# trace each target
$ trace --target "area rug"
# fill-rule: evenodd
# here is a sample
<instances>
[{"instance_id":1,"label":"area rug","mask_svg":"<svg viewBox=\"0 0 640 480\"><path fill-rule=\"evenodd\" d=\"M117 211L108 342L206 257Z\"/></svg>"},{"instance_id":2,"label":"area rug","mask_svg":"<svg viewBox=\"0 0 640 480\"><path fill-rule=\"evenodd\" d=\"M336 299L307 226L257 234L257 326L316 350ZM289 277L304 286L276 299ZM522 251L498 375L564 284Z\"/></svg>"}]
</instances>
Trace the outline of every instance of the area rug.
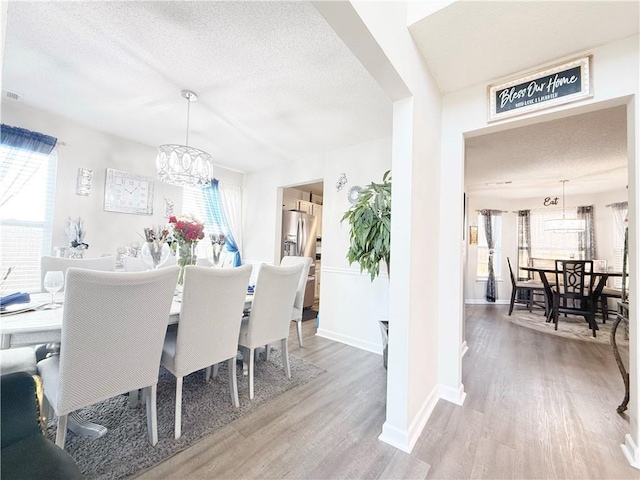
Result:
<instances>
[{"instance_id":1,"label":"area rug","mask_svg":"<svg viewBox=\"0 0 640 480\"><path fill-rule=\"evenodd\" d=\"M255 398L249 401L247 377L242 375L242 367L238 365L238 386L241 408L233 408L230 397L226 363L221 366L217 377L208 382L204 382L204 372L197 372L184 378L183 387L182 437L174 440L175 377L166 370L161 369L157 392L158 430L159 441L154 448L147 441L146 414L143 404L136 408L129 407L127 396L119 396L79 411L86 419L103 425L108 428L108 433L101 438L93 439L76 435L68 431L65 448L76 461L87 478L104 480L128 477L170 457L220 428L249 413L287 391L322 375L325 371L300 358L290 355L292 378L288 380L284 372L280 350L272 349L268 362L262 360L256 361L254 384ZM56 431L55 418L49 422L48 435L54 441Z\"/></svg>"},{"instance_id":2,"label":"area rug","mask_svg":"<svg viewBox=\"0 0 640 480\"><path fill-rule=\"evenodd\" d=\"M560 315L557 332L552 322L546 323L544 314L541 309L532 311L515 309L510 317L508 314L508 308L506 305L504 309L500 309L501 315L505 320L518 325L552 335L584 341L597 343L610 344L610 340L611 328L615 319L615 314L610 314L606 324L603 324L601 318L597 315L596 320L599 330L596 331L596 337L594 338L588 324L583 317L569 315L566 317ZM616 335L617 343L621 346L628 345L628 339L625 333L625 329L624 325L620 325L617 330Z\"/></svg>"}]
</instances>

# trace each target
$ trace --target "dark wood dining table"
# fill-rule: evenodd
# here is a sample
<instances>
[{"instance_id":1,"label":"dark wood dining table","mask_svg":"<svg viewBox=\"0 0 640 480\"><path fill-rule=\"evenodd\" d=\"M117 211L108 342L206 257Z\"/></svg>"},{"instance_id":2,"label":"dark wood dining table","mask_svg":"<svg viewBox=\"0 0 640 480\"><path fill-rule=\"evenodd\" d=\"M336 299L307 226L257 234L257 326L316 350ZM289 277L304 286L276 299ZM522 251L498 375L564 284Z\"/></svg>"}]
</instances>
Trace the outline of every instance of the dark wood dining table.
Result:
<instances>
[{"instance_id":1,"label":"dark wood dining table","mask_svg":"<svg viewBox=\"0 0 640 480\"><path fill-rule=\"evenodd\" d=\"M597 309L598 301L607 282L610 277L620 277L624 274L620 271L595 271L590 273L596 280L595 286L591 294L592 298L592 304L596 310ZM556 275L556 268L546 267L524 266L520 266L519 269L530 272L538 273L543 284L546 300L546 305L553 305L553 296L549 278L547 278L547 274ZM545 313L547 322L551 321L552 313L552 308L548 308ZM597 324L596 324L594 329L598 329Z\"/></svg>"}]
</instances>

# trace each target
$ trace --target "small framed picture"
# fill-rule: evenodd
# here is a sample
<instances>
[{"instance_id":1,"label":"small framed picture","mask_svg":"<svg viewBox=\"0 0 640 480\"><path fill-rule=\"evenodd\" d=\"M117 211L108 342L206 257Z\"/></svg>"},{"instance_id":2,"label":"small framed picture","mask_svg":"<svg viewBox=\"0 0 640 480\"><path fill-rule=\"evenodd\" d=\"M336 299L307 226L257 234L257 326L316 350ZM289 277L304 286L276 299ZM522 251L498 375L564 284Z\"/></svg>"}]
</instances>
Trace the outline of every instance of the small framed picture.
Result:
<instances>
[{"instance_id":1,"label":"small framed picture","mask_svg":"<svg viewBox=\"0 0 640 480\"><path fill-rule=\"evenodd\" d=\"M469 227L469 244L472 245L477 245L478 241L478 227L473 225Z\"/></svg>"}]
</instances>

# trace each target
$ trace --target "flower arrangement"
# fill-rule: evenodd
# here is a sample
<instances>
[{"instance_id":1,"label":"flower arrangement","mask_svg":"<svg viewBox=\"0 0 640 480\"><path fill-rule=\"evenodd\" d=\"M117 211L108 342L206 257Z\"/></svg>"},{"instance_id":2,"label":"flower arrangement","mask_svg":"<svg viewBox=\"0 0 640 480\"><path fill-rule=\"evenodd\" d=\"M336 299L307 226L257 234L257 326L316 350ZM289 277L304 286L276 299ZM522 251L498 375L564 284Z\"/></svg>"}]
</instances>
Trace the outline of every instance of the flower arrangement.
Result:
<instances>
[{"instance_id":1,"label":"flower arrangement","mask_svg":"<svg viewBox=\"0 0 640 480\"><path fill-rule=\"evenodd\" d=\"M156 241L161 242L166 242L168 239L170 234L169 230L163 227L158 226L154 228L144 228L145 238L146 242L152 242Z\"/></svg>"},{"instance_id":2,"label":"flower arrangement","mask_svg":"<svg viewBox=\"0 0 640 480\"><path fill-rule=\"evenodd\" d=\"M195 249L196 242L204 238L204 223L189 215L182 215L178 217L174 216L169 216L169 224L172 226L174 238L178 241L178 254L177 263L180 267L180 271L178 279L178 284L183 286L184 278L184 270L187 265L195 265L197 259Z\"/></svg>"},{"instance_id":3,"label":"flower arrangement","mask_svg":"<svg viewBox=\"0 0 640 480\"><path fill-rule=\"evenodd\" d=\"M226 243L226 239L224 234L218 234L220 235L211 234L210 238L212 246L212 262L214 266L218 266L220 262L220 256L224 247Z\"/></svg>"},{"instance_id":4,"label":"flower arrangement","mask_svg":"<svg viewBox=\"0 0 640 480\"><path fill-rule=\"evenodd\" d=\"M69 245L72 249L71 258L82 258L84 252L89 246L84 240L87 231L84 228L84 222L79 216L76 220L69 217L69 223L65 230L69 241Z\"/></svg>"},{"instance_id":5,"label":"flower arrangement","mask_svg":"<svg viewBox=\"0 0 640 480\"><path fill-rule=\"evenodd\" d=\"M173 228L173 234L177 241L181 243L186 242L196 242L204 238L204 223L189 215L183 215L179 216L169 216L169 223Z\"/></svg>"}]
</instances>

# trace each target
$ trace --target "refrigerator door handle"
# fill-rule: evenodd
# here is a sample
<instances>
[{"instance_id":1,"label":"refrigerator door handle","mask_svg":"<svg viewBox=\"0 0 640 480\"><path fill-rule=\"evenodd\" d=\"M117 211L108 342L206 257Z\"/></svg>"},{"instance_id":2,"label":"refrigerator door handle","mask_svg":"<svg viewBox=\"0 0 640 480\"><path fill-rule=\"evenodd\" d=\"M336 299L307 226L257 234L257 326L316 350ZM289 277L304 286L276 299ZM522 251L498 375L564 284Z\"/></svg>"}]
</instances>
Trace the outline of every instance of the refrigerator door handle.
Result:
<instances>
[{"instance_id":1,"label":"refrigerator door handle","mask_svg":"<svg viewBox=\"0 0 640 480\"><path fill-rule=\"evenodd\" d=\"M299 256L300 254L301 249L303 240L303 234L304 230L303 221L300 217L298 220L297 226L296 239L296 250L294 254L294 255Z\"/></svg>"}]
</instances>

